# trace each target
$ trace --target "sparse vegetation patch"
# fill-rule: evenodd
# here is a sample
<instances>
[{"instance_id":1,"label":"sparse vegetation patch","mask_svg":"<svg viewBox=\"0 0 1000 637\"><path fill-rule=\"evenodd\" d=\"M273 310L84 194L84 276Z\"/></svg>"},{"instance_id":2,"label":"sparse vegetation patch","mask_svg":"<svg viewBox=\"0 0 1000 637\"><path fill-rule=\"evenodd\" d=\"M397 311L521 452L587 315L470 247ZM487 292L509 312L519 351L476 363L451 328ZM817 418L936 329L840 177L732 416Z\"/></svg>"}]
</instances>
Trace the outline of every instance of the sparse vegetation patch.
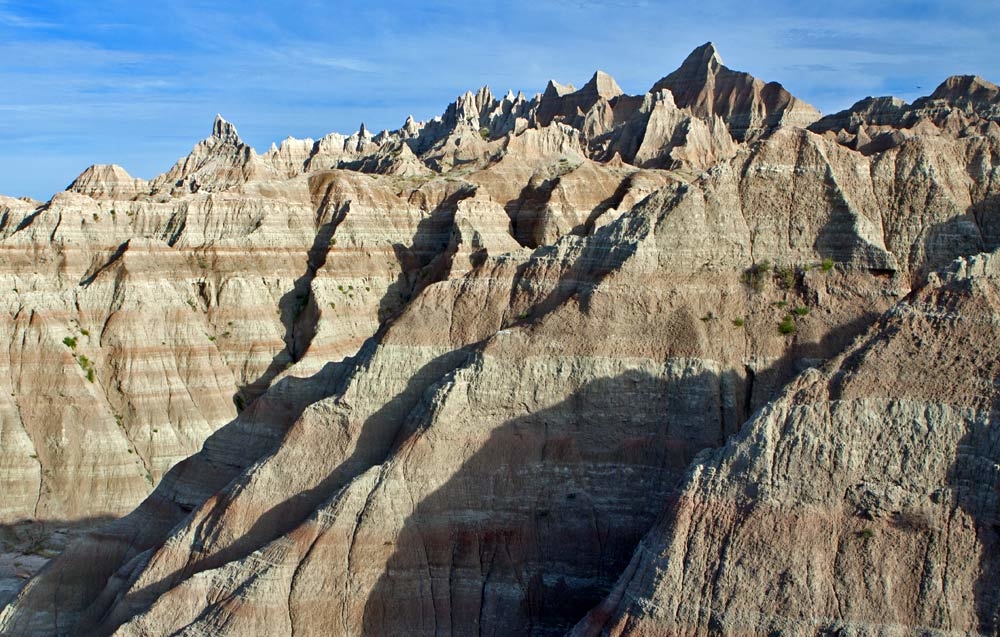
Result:
<instances>
[{"instance_id":1,"label":"sparse vegetation patch","mask_svg":"<svg viewBox=\"0 0 1000 637\"><path fill-rule=\"evenodd\" d=\"M768 260L764 260L759 263L757 263L746 269L741 276L741 281L746 285L758 293L763 290L768 276L771 270L771 265Z\"/></svg>"},{"instance_id":2,"label":"sparse vegetation patch","mask_svg":"<svg viewBox=\"0 0 1000 637\"><path fill-rule=\"evenodd\" d=\"M796 326L793 318L791 315L787 315L781 322L778 327L779 332L783 335L789 335L794 334L796 330Z\"/></svg>"}]
</instances>

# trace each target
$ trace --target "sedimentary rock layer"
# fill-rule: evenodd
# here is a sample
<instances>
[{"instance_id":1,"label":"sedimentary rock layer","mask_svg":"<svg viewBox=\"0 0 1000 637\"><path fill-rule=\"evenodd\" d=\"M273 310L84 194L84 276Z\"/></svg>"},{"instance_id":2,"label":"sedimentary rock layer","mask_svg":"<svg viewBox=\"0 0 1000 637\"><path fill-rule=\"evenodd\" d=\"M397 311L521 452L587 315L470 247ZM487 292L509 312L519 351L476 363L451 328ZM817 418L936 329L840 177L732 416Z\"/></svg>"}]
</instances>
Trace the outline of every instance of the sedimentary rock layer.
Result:
<instances>
[{"instance_id":1,"label":"sedimentary rock layer","mask_svg":"<svg viewBox=\"0 0 1000 637\"><path fill-rule=\"evenodd\" d=\"M0 277L8 310L0 389L0 469L5 490L0 519L63 522L129 513L74 540L0 612L0 630L13 634L360 634L765 633L776 629L996 631L992 522L996 518L995 437L990 431L992 345L980 346L995 323L995 257L952 260L999 247L1000 156L995 86L958 76L912 106L879 97L826 119L783 88L727 68L708 44L642 96L628 96L601 71L578 91L553 82L537 97L469 91L431 122L408 121L397 131L287 141L259 156L221 116L209 137L165 174L146 183L113 166L93 167L47 204L0 198ZM763 536L773 522L792 542L780 551ZM899 551L900 563L874 562L876 552Z\"/></svg>"}]
</instances>

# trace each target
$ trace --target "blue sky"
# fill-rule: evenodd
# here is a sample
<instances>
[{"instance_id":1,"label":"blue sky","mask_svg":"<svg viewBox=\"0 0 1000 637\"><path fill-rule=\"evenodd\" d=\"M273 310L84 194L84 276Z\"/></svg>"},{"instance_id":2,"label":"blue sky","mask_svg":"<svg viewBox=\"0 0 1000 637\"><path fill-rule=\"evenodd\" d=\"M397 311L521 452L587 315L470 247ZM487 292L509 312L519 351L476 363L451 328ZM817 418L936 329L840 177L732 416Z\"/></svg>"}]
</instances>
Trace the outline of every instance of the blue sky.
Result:
<instances>
[{"instance_id":1,"label":"blue sky","mask_svg":"<svg viewBox=\"0 0 1000 637\"><path fill-rule=\"evenodd\" d=\"M612 74L628 93L643 93L701 43L714 41L728 66L783 83L792 93L831 113L866 95L893 94L908 100L928 93L948 75L974 73L1000 83L1000 3L996 0L811 1L713 0L674 2L597 0L509 0L503 3L456 1L223 2L185 0L170 2L0 1L0 194L48 199L91 163L119 163L135 175L148 178L164 171L208 133L217 111L236 124L242 137L260 151L288 136L317 138L331 131L351 132L363 121L370 129L397 128L409 114L423 120L441 113L454 96L487 83L498 94L510 89L534 95L551 78L581 86L598 67Z\"/></svg>"}]
</instances>

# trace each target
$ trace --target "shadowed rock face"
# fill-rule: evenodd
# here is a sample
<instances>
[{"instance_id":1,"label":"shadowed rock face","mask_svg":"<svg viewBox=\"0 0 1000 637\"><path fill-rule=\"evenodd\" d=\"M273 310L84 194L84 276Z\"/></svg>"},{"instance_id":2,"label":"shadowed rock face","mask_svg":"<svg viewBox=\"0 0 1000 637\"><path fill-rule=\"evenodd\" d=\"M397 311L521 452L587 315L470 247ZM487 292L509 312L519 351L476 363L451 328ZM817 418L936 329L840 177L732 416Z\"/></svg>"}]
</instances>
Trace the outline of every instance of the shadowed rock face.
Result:
<instances>
[{"instance_id":1,"label":"shadowed rock face","mask_svg":"<svg viewBox=\"0 0 1000 637\"><path fill-rule=\"evenodd\" d=\"M776 631L882 635L917 628L942 634L997 634L1000 587L996 561L1000 484L1000 431L996 427L998 355L992 331L1000 318L998 257L996 253L963 260L885 314L865 336L821 370L811 370L789 385L778 399L756 415L726 447L692 466L678 496L643 541L612 594L575 628L573 634L647 635L760 634ZM973 349L955 348L955 343L977 343Z\"/></svg>"},{"instance_id":2,"label":"shadowed rock face","mask_svg":"<svg viewBox=\"0 0 1000 637\"><path fill-rule=\"evenodd\" d=\"M984 137L995 139L1000 133L1000 88L993 84L976 76L952 76L944 81L931 95L917 100L911 105L893 97L864 98L849 109L823 118L808 128L814 132L825 134L843 144L867 154L877 153L904 144L917 137L928 139L944 138L949 140L964 139L970 141Z\"/></svg>"},{"instance_id":3,"label":"shadowed rock face","mask_svg":"<svg viewBox=\"0 0 1000 637\"><path fill-rule=\"evenodd\" d=\"M46 205L0 197L0 292L10 314L0 350L0 524L21 523L0 555L0 592L13 599L0 613L3 634L592 634L757 634L820 630L865 634L897 630L996 631L996 445L993 410L995 257L959 258L1000 248L1000 131L996 130L996 88L979 78L953 78L915 105L873 97L826 119L781 87L729 69L708 43L642 96L628 96L602 71L578 90L552 82L540 96L467 92L430 123L408 120L400 130L285 141L260 156L219 116L209 137L165 174L144 183L115 166L94 166ZM43 547L22 572L6 563L29 552L24 537ZM31 576L71 536L81 535L19 591L20 573ZM117 518L87 534L86 518Z\"/></svg>"}]
</instances>

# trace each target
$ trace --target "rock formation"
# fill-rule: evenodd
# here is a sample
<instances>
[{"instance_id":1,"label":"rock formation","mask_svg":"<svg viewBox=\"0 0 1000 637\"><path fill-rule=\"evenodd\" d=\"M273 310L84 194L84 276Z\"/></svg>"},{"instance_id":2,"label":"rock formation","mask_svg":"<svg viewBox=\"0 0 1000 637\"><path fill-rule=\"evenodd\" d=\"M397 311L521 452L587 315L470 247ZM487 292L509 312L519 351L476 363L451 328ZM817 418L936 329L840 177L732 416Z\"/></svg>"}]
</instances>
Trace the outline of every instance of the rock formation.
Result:
<instances>
[{"instance_id":1,"label":"rock formation","mask_svg":"<svg viewBox=\"0 0 1000 637\"><path fill-rule=\"evenodd\" d=\"M144 180L131 177L121 166L113 165L93 165L86 170L66 189L95 199L129 200L146 190L147 185Z\"/></svg>"},{"instance_id":2,"label":"rock formation","mask_svg":"<svg viewBox=\"0 0 1000 637\"><path fill-rule=\"evenodd\" d=\"M694 464L674 501L642 542L612 593L573 630L576 635L825 634L890 634L920 630L940 634L996 634L1000 627L1000 582L997 559L1000 546L1000 432L995 424L999 354L993 332L1000 315L1000 257L995 253L961 260L884 315L865 336L823 368L810 370L785 387L779 398L755 415L726 447ZM973 349L955 348L956 343L977 343Z\"/></svg>"},{"instance_id":3,"label":"rock formation","mask_svg":"<svg viewBox=\"0 0 1000 637\"><path fill-rule=\"evenodd\" d=\"M259 156L221 116L188 157L147 183L115 167L93 167L47 204L0 198L0 291L9 315L0 357L0 525L0 632L13 635L356 634L878 634L913 631L997 634L998 437L992 427L1000 273L1000 149L996 87L978 78L953 78L914 105L873 97L826 119L780 86L727 68L709 43L641 96L628 96L602 71L578 90L553 82L535 98L469 91L429 123L407 119L400 130L286 141Z\"/></svg>"},{"instance_id":4,"label":"rock formation","mask_svg":"<svg viewBox=\"0 0 1000 637\"><path fill-rule=\"evenodd\" d=\"M780 126L804 127L819 119L819 112L809 105L794 97L777 82L766 83L746 73L734 71L725 66L712 43L707 43L693 51L678 69L654 84L651 94L665 89L670 91L679 107L688 109L703 120L717 115L724 121L735 139L741 142L752 140Z\"/></svg>"}]
</instances>

